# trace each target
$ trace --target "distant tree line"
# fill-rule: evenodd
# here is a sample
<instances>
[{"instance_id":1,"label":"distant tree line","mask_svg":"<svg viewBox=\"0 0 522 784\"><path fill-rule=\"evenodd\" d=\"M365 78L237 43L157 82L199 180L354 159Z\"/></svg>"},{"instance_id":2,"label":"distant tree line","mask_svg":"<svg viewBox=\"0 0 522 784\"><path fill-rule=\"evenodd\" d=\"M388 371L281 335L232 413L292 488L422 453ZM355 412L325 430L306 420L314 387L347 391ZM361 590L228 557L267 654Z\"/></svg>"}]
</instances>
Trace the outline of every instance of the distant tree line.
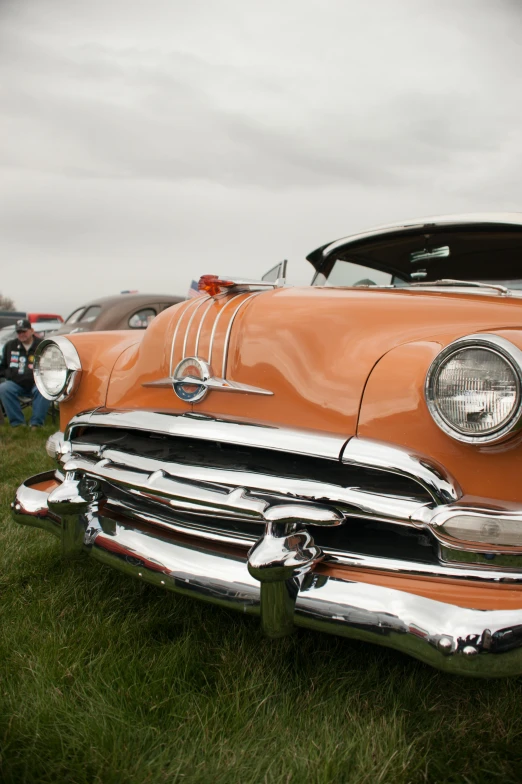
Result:
<instances>
[{"instance_id":1,"label":"distant tree line","mask_svg":"<svg viewBox=\"0 0 522 784\"><path fill-rule=\"evenodd\" d=\"M0 293L0 310L7 311L12 311L16 310L14 301L10 298L5 296Z\"/></svg>"}]
</instances>

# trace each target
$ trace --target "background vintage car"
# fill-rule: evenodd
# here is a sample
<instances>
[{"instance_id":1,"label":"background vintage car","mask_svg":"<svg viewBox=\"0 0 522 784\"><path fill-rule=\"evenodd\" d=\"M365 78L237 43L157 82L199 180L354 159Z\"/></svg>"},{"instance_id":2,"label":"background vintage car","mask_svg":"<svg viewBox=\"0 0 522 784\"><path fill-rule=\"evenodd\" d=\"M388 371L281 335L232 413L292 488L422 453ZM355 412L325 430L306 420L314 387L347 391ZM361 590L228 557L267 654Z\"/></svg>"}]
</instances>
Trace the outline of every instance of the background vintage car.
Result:
<instances>
[{"instance_id":1,"label":"background vintage car","mask_svg":"<svg viewBox=\"0 0 522 784\"><path fill-rule=\"evenodd\" d=\"M60 536L65 554L86 553L140 580L259 616L266 634L279 637L300 626L393 646L444 670L472 675L493 676L522 673L522 492L520 488L522 400L521 216L506 215L422 220L379 229L324 245L308 257L316 272L311 288L284 288L280 270L256 284L204 275L200 283L203 295L160 314L145 333L73 334L44 342L35 366L40 391L60 403L61 431L51 438L47 449L58 458L58 471L30 478L19 489L13 506L16 520L42 527Z\"/></svg>"},{"instance_id":2,"label":"background vintage car","mask_svg":"<svg viewBox=\"0 0 522 784\"><path fill-rule=\"evenodd\" d=\"M81 332L126 329L145 329L153 318L159 313L175 304L181 302L184 298L171 295L149 294L121 294L109 297L100 297L77 308L68 316L64 324L57 330L56 334L64 335L73 332Z\"/></svg>"}]
</instances>

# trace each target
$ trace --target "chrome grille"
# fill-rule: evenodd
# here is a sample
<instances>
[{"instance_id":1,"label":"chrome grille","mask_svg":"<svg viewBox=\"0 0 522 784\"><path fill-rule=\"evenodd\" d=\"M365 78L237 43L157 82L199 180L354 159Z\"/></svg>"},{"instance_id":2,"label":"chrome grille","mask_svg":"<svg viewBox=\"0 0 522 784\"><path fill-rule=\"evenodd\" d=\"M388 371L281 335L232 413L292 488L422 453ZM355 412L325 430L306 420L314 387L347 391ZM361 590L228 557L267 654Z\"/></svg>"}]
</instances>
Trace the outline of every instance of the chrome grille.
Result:
<instances>
[{"instance_id":1,"label":"chrome grille","mask_svg":"<svg viewBox=\"0 0 522 784\"><path fill-rule=\"evenodd\" d=\"M279 505L300 504L304 513L309 507L331 509L347 522L342 527L314 527L314 540L327 554L405 559L421 564L438 563L437 549L432 537L409 522L410 517L419 507L433 505L433 499L425 488L410 477L369 467L344 463L338 458L284 451L246 444L130 428L93 425L87 421L74 423L69 432L69 449L61 457L64 471L98 482L103 500L99 511L109 516L116 514L194 538L248 549L263 533L266 522L263 510Z\"/></svg>"},{"instance_id":2,"label":"chrome grille","mask_svg":"<svg viewBox=\"0 0 522 784\"><path fill-rule=\"evenodd\" d=\"M130 461L137 456L159 461L187 466L212 468L235 472L248 472L286 479L326 483L345 488L358 488L366 492L390 496L416 499L421 503L428 503L431 499L429 493L420 485L409 477L365 467L345 464L337 460L221 442L128 430L119 428L85 427L74 440L75 451L99 456L108 448L128 457Z\"/></svg>"}]
</instances>

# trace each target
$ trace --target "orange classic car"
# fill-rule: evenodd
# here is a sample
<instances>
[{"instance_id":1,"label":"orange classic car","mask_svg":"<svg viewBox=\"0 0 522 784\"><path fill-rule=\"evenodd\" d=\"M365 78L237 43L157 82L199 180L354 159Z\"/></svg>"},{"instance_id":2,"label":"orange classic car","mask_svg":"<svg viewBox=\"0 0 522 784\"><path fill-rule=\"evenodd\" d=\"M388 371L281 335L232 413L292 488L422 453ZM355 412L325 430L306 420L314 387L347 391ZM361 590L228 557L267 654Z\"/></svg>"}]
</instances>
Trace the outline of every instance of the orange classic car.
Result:
<instances>
[{"instance_id":1,"label":"orange classic car","mask_svg":"<svg viewBox=\"0 0 522 784\"><path fill-rule=\"evenodd\" d=\"M448 672L479 676L506 676L522 672L522 214L426 218L380 228L326 244L307 257L316 271L310 287L285 287L282 268L256 283L209 275L200 280L201 295L163 311L143 333L104 332L52 337L42 341L35 364L36 383L45 397L60 402L61 430L49 439L47 449L57 460L56 470L32 477L20 485L12 506L15 520L55 533L66 556L88 555L131 576L163 588L257 616L266 634L275 638L302 627L390 646Z\"/></svg>"}]
</instances>

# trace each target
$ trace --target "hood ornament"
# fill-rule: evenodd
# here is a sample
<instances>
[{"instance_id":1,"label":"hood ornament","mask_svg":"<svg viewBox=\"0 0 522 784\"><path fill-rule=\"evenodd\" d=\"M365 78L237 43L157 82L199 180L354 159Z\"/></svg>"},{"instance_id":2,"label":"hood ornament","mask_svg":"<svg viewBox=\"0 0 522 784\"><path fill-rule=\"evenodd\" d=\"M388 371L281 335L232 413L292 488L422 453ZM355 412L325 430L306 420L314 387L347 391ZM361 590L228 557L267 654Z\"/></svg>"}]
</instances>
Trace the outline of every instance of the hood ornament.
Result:
<instances>
[{"instance_id":1,"label":"hood ornament","mask_svg":"<svg viewBox=\"0 0 522 784\"><path fill-rule=\"evenodd\" d=\"M172 381L175 394L183 401L195 403L203 400L208 391L208 383L212 377L211 369L208 363L196 357L189 357L182 360L176 367Z\"/></svg>"},{"instance_id":2,"label":"hood ornament","mask_svg":"<svg viewBox=\"0 0 522 784\"><path fill-rule=\"evenodd\" d=\"M197 357L187 357L177 364L172 377L144 383L143 386L150 387L167 387L172 385L175 393L180 400L189 403L197 403L202 401L211 389L226 392L238 392L268 396L274 395L272 391L213 376L210 365L205 361Z\"/></svg>"},{"instance_id":3,"label":"hood ornament","mask_svg":"<svg viewBox=\"0 0 522 784\"><path fill-rule=\"evenodd\" d=\"M281 277L274 281L262 279L262 280L231 279L221 276L207 274L201 276L198 282L198 290L203 294L207 294L213 298L225 293L230 294L245 291L258 291L274 289L282 287L286 281ZM273 273L271 269L267 274ZM282 265L276 265L278 269Z\"/></svg>"}]
</instances>

